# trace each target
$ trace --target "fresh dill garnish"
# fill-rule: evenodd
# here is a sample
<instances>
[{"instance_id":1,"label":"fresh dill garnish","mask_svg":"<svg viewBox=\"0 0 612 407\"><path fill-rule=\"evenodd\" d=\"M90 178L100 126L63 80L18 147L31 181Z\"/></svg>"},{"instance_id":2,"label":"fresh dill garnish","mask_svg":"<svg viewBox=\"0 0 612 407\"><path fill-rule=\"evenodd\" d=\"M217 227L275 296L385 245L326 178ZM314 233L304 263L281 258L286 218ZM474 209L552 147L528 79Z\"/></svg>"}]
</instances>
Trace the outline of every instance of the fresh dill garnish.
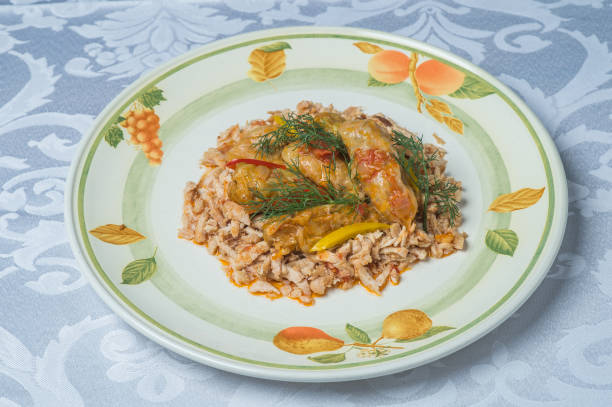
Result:
<instances>
[{"instance_id":1,"label":"fresh dill garnish","mask_svg":"<svg viewBox=\"0 0 612 407\"><path fill-rule=\"evenodd\" d=\"M456 217L460 214L455 194L460 189L456 185L448 181L443 181L434 177L430 177L429 164L437 159L437 151L429 155L425 154L422 138L417 138L407 137L394 129L392 137L392 141L399 149L395 157L407 178L412 181L423 196L423 208L422 212L423 222L423 230L427 232L427 208L431 202L437 205L440 213L448 213L450 226L454 226Z\"/></svg>"},{"instance_id":2,"label":"fresh dill garnish","mask_svg":"<svg viewBox=\"0 0 612 407\"><path fill-rule=\"evenodd\" d=\"M302 173L299 167L299 162L295 161L291 163L285 163L286 170L275 170L273 175L275 179L270 182L261 190L251 189L254 199L244 204L253 216L261 215L264 220L274 218L288 216L303 210L323 205L339 205L350 206L356 209L361 202L358 195L347 191L344 187L334 185L330 180L329 166L325 173L325 180L320 186Z\"/></svg>"},{"instance_id":3,"label":"fresh dill garnish","mask_svg":"<svg viewBox=\"0 0 612 407\"><path fill-rule=\"evenodd\" d=\"M349 159L348 151L341 138L337 135L325 130L323 126L314 120L313 116L306 114L298 115L290 111L288 114L282 116L283 123L275 130L267 133L259 137L253 145L257 151L258 155L264 156L274 154L290 143L296 143L296 148L302 146L331 151L332 161L335 163L336 154L347 160Z\"/></svg>"},{"instance_id":4,"label":"fresh dill garnish","mask_svg":"<svg viewBox=\"0 0 612 407\"><path fill-rule=\"evenodd\" d=\"M417 138L407 137L394 129L392 136L392 141L396 146L402 148L395 155L396 160L403 170L406 177L414 183L417 188L423 195L423 208L422 212L423 220L423 230L427 232L427 209L430 195L429 186L428 166L431 159L425 154L422 142L422 138Z\"/></svg>"},{"instance_id":5,"label":"fresh dill garnish","mask_svg":"<svg viewBox=\"0 0 612 407\"><path fill-rule=\"evenodd\" d=\"M444 181L436 179L435 183L430 186L430 192L431 198L430 202L437 205L441 213L448 213L450 225L454 226L456 217L460 215L460 212L458 207L455 193L459 190L459 187L450 181Z\"/></svg>"}]
</instances>

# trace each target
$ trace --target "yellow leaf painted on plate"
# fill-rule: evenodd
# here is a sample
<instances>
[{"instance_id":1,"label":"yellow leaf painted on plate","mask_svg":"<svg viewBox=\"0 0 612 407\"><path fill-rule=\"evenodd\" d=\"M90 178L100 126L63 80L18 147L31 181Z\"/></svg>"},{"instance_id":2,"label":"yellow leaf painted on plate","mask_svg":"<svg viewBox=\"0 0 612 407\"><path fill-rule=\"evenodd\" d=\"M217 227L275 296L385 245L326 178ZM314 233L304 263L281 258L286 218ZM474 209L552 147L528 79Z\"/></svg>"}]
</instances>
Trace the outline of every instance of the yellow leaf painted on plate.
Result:
<instances>
[{"instance_id":1,"label":"yellow leaf painted on plate","mask_svg":"<svg viewBox=\"0 0 612 407\"><path fill-rule=\"evenodd\" d=\"M433 99L429 101L432 104L433 108L441 113L448 114L452 114L452 112L450 108L445 102L438 100Z\"/></svg>"},{"instance_id":2,"label":"yellow leaf painted on plate","mask_svg":"<svg viewBox=\"0 0 612 407\"><path fill-rule=\"evenodd\" d=\"M432 117L436 120L441 123L444 123L444 116L430 104L429 103L425 105L425 107L426 109Z\"/></svg>"},{"instance_id":3,"label":"yellow leaf painted on plate","mask_svg":"<svg viewBox=\"0 0 612 407\"><path fill-rule=\"evenodd\" d=\"M255 81L260 82L275 78L281 75L286 67L284 50L280 50L272 52L267 52L260 49L256 49L251 52L248 61L251 65L251 70L247 73L249 77Z\"/></svg>"},{"instance_id":4,"label":"yellow leaf painted on plate","mask_svg":"<svg viewBox=\"0 0 612 407\"><path fill-rule=\"evenodd\" d=\"M379 46L371 43L365 42L357 42L352 45L354 45L358 48L364 53L369 54L375 54L383 50L384 49Z\"/></svg>"},{"instance_id":5,"label":"yellow leaf painted on plate","mask_svg":"<svg viewBox=\"0 0 612 407\"><path fill-rule=\"evenodd\" d=\"M544 192L545 188L538 189L524 188L511 193L501 195L492 202L489 208L490 211L499 212L509 212L526 208L531 206L538 202Z\"/></svg>"},{"instance_id":6,"label":"yellow leaf painted on plate","mask_svg":"<svg viewBox=\"0 0 612 407\"><path fill-rule=\"evenodd\" d=\"M453 131L459 134L463 134L463 123L461 120L454 117L449 116L445 116L444 119L444 123Z\"/></svg>"},{"instance_id":7,"label":"yellow leaf painted on plate","mask_svg":"<svg viewBox=\"0 0 612 407\"><path fill-rule=\"evenodd\" d=\"M96 228L89 231L92 235L105 242L117 245L122 245L134 243L147 238L134 230L123 225L107 224Z\"/></svg>"}]
</instances>

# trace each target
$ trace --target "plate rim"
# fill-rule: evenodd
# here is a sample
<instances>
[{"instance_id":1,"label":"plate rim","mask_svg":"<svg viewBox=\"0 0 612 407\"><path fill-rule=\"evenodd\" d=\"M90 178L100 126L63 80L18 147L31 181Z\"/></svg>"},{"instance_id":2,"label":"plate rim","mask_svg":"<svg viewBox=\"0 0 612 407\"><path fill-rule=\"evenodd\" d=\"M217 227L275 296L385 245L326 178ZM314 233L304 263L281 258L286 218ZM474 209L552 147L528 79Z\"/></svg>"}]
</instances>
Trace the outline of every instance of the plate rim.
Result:
<instances>
[{"instance_id":1,"label":"plate rim","mask_svg":"<svg viewBox=\"0 0 612 407\"><path fill-rule=\"evenodd\" d=\"M493 76L474 64L450 52L410 38L380 31L345 27L316 27L304 26L255 31L215 41L172 59L143 75L133 82L108 103L94 121L87 135L82 138L66 181L68 187L65 198L65 221L68 232L71 248L90 284L105 303L129 325L150 339L164 347L198 362L227 371L255 377L287 381L313 382L354 380L385 375L409 369L434 361L469 345L494 329L503 322L528 299L542 282L555 259L563 239L567 217L567 181L559 154L550 135L538 118L519 96ZM150 317L145 318L126 303L124 299L119 298L93 269L81 241L79 222L75 221L80 184L79 179L87 157L84 153L96 143L96 137L122 102L137 93L145 85L153 80L162 80L188 61L205 54L210 54L236 44L248 45L250 39L254 43L277 36L293 35L310 34L342 35L358 37L365 36L382 41L388 41L415 48L424 53L442 57L449 61L456 61L492 84L500 91L499 96L506 101L533 130L541 144L540 154L547 158L554 187L552 195L555 200L546 248L542 247L542 256L530 264L513 287L484 313L462 327L469 327L469 333L458 341L442 342L431 355L426 352L412 355L410 359L403 357L382 363L353 367L330 369L299 369L272 367L241 360L246 359L232 355L220 356L221 351L212 352L176 332L172 336L166 328ZM535 276L527 286L525 280L530 276Z\"/></svg>"}]
</instances>

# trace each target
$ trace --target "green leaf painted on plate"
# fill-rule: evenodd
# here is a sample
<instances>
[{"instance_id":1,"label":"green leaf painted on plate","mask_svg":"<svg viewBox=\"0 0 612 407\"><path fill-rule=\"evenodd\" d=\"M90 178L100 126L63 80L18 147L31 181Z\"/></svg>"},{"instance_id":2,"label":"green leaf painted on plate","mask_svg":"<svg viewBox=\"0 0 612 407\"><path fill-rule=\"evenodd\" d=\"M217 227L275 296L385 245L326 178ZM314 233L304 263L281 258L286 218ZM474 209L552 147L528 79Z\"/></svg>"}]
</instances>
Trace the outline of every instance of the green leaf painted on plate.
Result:
<instances>
[{"instance_id":1,"label":"green leaf painted on plate","mask_svg":"<svg viewBox=\"0 0 612 407\"><path fill-rule=\"evenodd\" d=\"M396 340L396 342L403 342L401 343L412 342L422 340L433 336L445 331L455 329L454 327L446 326L433 326L424 334L418 337L410 339L400 340Z\"/></svg>"},{"instance_id":2,"label":"green leaf painted on plate","mask_svg":"<svg viewBox=\"0 0 612 407\"><path fill-rule=\"evenodd\" d=\"M111 147L116 148L119 143L124 139L123 134L123 132L115 125L114 125L108 129L104 135L105 140Z\"/></svg>"},{"instance_id":3,"label":"green leaf painted on plate","mask_svg":"<svg viewBox=\"0 0 612 407\"><path fill-rule=\"evenodd\" d=\"M156 87L150 88L139 96L138 99L145 107L151 109L156 106L160 104L161 102L166 100L164 96L162 90Z\"/></svg>"},{"instance_id":4,"label":"green leaf painted on plate","mask_svg":"<svg viewBox=\"0 0 612 407\"><path fill-rule=\"evenodd\" d=\"M496 90L489 84L472 75L467 75L464 80L462 86L458 90L448 95L455 98L477 99L495 93Z\"/></svg>"},{"instance_id":5,"label":"green leaf painted on plate","mask_svg":"<svg viewBox=\"0 0 612 407\"><path fill-rule=\"evenodd\" d=\"M334 363L338 363L343 361L346 359L345 354L346 353L328 353L330 354L325 354L317 356L309 356L308 359L313 361L316 362L325 364Z\"/></svg>"},{"instance_id":6,"label":"green leaf painted on plate","mask_svg":"<svg viewBox=\"0 0 612 407\"><path fill-rule=\"evenodd\" d=\"M156 271L157 267L154 255L152 258L141 259L130 262L123 270L122 275L122 284L136 285L141 283L150 279Z\"/></svg>"},{"instance_id":7,"label":"green leaf painted on plate","mask_svg":"<svg viewBox=\"0 0 612 407\"><path fill-rule=\"evenodd\" d=\"M372 341L371 340L367 333L364 331L352 325L347 323L345 327L345 329L350 338L357 342L362 343L368 344Z\"/></svg>"},{"instance_id":8,"label":"green leaf painted on plate","mask_svg":"<svg viewBox=\"0 0 612 407\"><path fill-rule=\"evenodd\" d=\"M277 42L263 46L259 48L258 49L267 53L273 52L286 49L291 49L291 46L286 42L280 41L282 42Z\"/></svg>"},{"instance_id":9,"label":"green leaf painted on plate","mask_svg":"<svg viewBox=\"0 0 612 407\"><path fill-rule=\"evenodd\" d=\"M381 87L385 87L390 86L397 85L397 83L388 83L382 82L377 80L371 76L369 76L368 81L368 86Z\"/></svg>"},{"instance_id":10,"label":"green leaf painted on plate","mask_svg":"<svg viewBox=\"0 0 612 407\"><path fill-rule=\"evenodd\" d=\"M485 240L486 245L493 251L500 254L511 256L513 255L518 245L519 240L517 234L513 231L509 229L499 229L495 230L489 230L486 235Z\"/></svg>"}]
</instances>

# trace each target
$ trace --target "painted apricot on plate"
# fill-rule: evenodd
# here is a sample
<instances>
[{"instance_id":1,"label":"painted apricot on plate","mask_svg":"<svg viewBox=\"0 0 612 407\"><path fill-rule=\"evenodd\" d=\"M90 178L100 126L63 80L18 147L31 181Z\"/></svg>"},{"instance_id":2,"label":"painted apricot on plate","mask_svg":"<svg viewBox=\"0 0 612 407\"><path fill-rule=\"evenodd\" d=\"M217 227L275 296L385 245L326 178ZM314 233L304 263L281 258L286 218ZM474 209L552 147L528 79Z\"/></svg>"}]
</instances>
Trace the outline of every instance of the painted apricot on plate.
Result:
<instances>
[{"instance_id":1,"label":"painted apricot on plate","mask_svg":"<svg viewBox=\"0 0 612 407\"><path fill-rule=\"evenodd\" d=\"M449 94L454 92L461 87L465 78L465 74L455 69L436 60L428 60L417 66L415 73L416 79L421 90L429 95L436 96Z\"/></svg>"},{"instance_id":2,"label":"painted apricot on plate","mask_svg":"<svg viewBox=\"0 0 612 407\"><path fill-rule=\"evenodd\" d=\"M410 339L418 337L426 333L432 326L432 321L424 312L414 309L408 309L395 312L387 316L383 322L382 336L385 338L394 339Z\"/></svg>"},{"instance_id":3,"label":"painted apricot on plate","mask_svg":"<svg viewBox=\"0 0 612 407\"><path fill-rule=\"evenodd\" d=\"M385 83L393 84L403 82L409 75L410 58L405 54L401 52L393 50L385 50L375 54L369 61L368 66L368 70L371 76L378 81Z\"/></svg>"},{"instance_id":4,"label":"painted apricot on plate","mask_svg":"<svg viewBox=\"0 0 612 407\"><path fill-rule=\"evenodd\" d=\"M307 354L325 351L331 351L339 349L344 345L344 341L333 337L327 334L323 331L319 329L311 327L290 327L281 331L274 337L273 342L275 346L284 351L295 354Z\"/></svg>"}]
</instances>

